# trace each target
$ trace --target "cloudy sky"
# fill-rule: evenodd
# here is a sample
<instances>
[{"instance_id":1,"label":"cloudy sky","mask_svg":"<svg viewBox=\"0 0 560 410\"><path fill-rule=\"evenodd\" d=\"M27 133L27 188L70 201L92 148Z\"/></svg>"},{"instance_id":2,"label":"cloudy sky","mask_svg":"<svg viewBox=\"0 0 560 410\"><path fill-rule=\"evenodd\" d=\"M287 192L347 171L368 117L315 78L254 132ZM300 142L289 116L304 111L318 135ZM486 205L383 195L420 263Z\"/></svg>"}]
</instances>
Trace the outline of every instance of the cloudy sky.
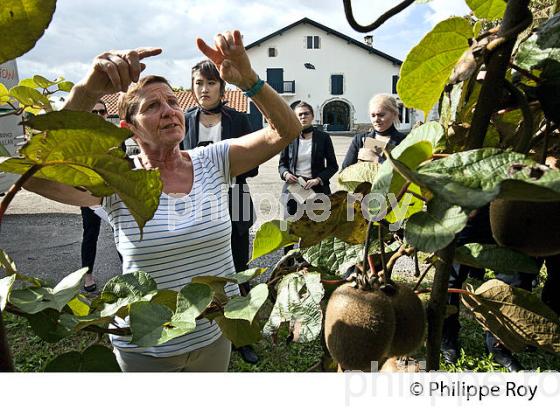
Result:
<instances>
[{"instance_id":1,"label":"cloudy sky","mask_svg":"<svg viewBox=\"0 0 560 410\"><path fill-rule=\"evenodd\" d=\"M106 50L132 48L142 46L156 46L164 48L164 53L147 61L146 73L165 75L175 86L190 86L189 74L191 66L202 58L194 43L195 36L199 36L210 42L217 32L235 28L241 29L246 45L304 17L308 17L333 29L360 40L365 35L353 31L345 19L342 0L100 0L58 0L55 14L49 27L34 49L18 59L20 79L39 74L51 78L62 76L71 81L78 81L86 72L93 57ZM413 5L398 16L390 20L374 33L374 47L399 59L404 59L408 51L439 21L453 15L464 15L468 10L463 0L434 0L427 4ZM396 4L397 0L353 0L354 15L359 23L369 24L379 15Z\"/></svg>"}]
</instances>

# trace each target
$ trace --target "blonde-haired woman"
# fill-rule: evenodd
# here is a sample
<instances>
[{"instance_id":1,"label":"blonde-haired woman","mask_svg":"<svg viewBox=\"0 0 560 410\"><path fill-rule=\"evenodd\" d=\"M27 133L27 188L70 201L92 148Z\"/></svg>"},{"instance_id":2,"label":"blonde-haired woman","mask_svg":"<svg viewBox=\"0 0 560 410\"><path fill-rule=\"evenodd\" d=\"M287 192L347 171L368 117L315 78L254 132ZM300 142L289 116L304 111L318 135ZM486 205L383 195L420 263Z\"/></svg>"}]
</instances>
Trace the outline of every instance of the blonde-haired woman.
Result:
<instances>
[{"instance_id":1,"label":"blonde-haired woman","mask_svg":"<svg viewBox=\"0 0 560 410\"><path fill-rule=\"evenodd\" d=\"M392 96L388 94L376 94L369 100L369 111L372 128L369 132L360 133L354 136L350 145L343 163L341 169L343 169L357 162L360 149L364 148L364 143L368 137L375 139L382 142L387 142L389 148L396 146L404 139L405 135L397 130L396 127L399 123L399 108L396 99ZM385 158L381 155L377 161L383 162Z\"/></svg>"}]
</instances>

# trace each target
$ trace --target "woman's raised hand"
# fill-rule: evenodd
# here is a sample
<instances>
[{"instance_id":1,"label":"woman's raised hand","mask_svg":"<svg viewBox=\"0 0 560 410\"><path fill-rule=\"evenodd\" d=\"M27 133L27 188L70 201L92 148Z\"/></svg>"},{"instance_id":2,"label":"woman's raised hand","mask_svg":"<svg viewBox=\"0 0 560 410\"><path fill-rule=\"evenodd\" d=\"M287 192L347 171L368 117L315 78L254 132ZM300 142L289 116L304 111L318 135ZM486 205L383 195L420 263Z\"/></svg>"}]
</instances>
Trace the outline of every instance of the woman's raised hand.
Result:
<instances>
[{"instance_id":1,"label":"woman's raised hand","mask_svg":"<svg viewBox=\"0 0 560 410\"><path fill-rule=\"evenodd\" d=\"M202 38L197 38L197 45L201 52L214 62L220 73L221 78L227 82L235 85L244 90L251 88L257 80L257 74L252 70L251 65L243 44L240 32L236 30L232 32L230 31L215 35L215 47L210 47Z\"/></svg>"},{"instance_id":2,"label":"woman's raised hand","mask_svg":"<svg viewBox=\"0 0 560 410\"><path fill-rule=\"evenodd\" d=\"M148 47L129 50L105 52L95 57L92 66L85 78L81 83L89 95L102 95L115 93L121 91L126 91L131 82L137 82L146 65L140 62L145 58L157 55L163 51L159 48L146 48Z\"/></svg>"}]
</instances>

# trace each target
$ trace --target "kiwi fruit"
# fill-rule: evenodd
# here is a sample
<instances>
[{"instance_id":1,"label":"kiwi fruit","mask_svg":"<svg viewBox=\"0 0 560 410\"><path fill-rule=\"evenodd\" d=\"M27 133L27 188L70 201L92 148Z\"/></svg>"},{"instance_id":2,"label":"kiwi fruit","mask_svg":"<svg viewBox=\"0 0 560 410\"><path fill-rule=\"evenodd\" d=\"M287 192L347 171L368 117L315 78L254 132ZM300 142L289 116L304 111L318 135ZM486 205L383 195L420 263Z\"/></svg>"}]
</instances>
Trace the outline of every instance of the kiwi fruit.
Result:
<instances>
[{"instance_id":1,"label":"kiwi fruit","mask_svg":"<svg viewBox=\"0 0 560 410\"><path fill-rule=\"evenodd\" d=\"M395 314L395 331L389 353L390 356L401 356L406 355L416 350L423 343L426 324L426 313L422 302L412 289L402 284L392 284L394 290L388 295L393 307Z\"/></svg>"},{"instance_id":2,"label":"kiwi fruit","mask_svg":"<svg viewBox=\"0 0 560 410\"><path fill-rule=\"evenodd\" d=\"M496 199L490 205L490 220L493 237L499 245L513 249L535 257L549 256L560 253L560 202L541 202L515 201Z\"/></svg>"},{"instance_id":3,"label":"kiwi fruit","mask_svg":"<svg viewBox=\"0 0 560 410\"><path fill-rule=\"evenodd\" d=\"M344 284L336 289L332 294L327 305L325 316L325 338L328 351L344 370L354 370L371 371L371 362L382 362L387 356L395 331L395 314L390 299L383 292L378 290L368 291L355 288L350 284Z\"/></svg>"}]
</instances>

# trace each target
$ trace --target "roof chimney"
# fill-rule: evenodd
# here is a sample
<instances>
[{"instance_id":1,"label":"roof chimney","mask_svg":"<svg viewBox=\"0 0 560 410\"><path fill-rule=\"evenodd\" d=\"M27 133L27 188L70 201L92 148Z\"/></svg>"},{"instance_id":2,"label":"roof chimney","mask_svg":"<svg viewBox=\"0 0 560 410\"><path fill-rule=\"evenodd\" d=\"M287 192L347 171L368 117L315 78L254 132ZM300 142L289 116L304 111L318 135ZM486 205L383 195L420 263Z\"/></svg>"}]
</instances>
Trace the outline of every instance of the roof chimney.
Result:
<instances>
[{"instance_id":1,"label":"roof chimney","mask_svg":"<svg viewBox=\"0 0 560 410\"><path fill-rule=\"evenodd\" d=\"M371 35L366 35L368 36L364 36L364 40L365 44L371 47L373 42L373 36Z\"/></svg>"}]
</instances>

